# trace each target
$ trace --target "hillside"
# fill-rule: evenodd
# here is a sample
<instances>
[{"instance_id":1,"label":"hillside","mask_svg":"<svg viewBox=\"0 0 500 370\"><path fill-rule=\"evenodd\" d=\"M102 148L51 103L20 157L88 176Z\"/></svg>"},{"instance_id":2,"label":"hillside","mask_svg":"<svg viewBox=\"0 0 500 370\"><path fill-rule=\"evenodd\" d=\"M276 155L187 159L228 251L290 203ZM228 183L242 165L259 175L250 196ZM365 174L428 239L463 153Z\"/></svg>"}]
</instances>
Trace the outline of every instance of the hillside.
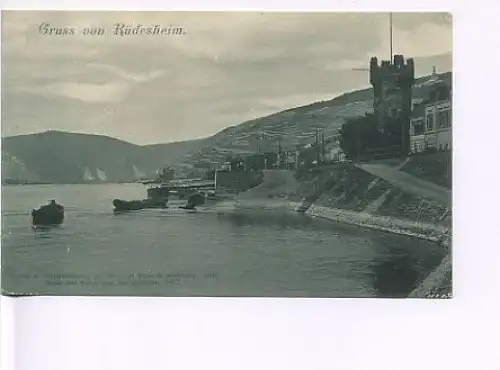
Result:
<instances>
[{"instance_id":1,"label":"hillside","mask_svg":"<svg viewBox=\"0 0 500 370\"><path fill-rule=\"evenodd\" d=\"M296 145L312 142L317 127L323 129L327 138L335 134L348 117L360 116L372 111L373 89L364 89L343 94L335 98L289 109L264 117L248 121L236 126L227 128L209 138L182 142L141 146L103 136L60 132L56 131L2 138L2 180L27 180L32 182L77 183L89 181L101 181L124 182L152 176L157 169L167 163L175 166L202 160L225 160L229 154L255 152L277 151L280 140L282 148L291 148ZM427 76L417 79L413 98L421 98L428 92L429 86L424 83L431 77ZM452 76L451 72L437 75L450 85Z\"/></svg>"},{"instance_id":2,"label":"hillside","mask_svg":"<svg viewBox=\"0 0 500 370\"><path fill-rule=\"evenodd\" d=\"M2 138L2 180L27 180L31 182L42 181L56 183L76 183L98 181L124 182L134 180L153 175L156 170L166 162L175 162L177 157L193 150L193 146L197 146L197 141L191 141L180 143L140 146L104 136L68 133L55 131L43 133Z\"/></svg>"},{"instance_id":3,"label":"hillside","mask_svg":"<svg viewBox=\"0 0 500 370\"><path fill-rule=\"evenodd\" d=\"M190 153L185 160L210 159L214 157L214 152L236 152L277 151L279 139L283 148L291 148L296 145L312 142L317 128L323 129L326 137L335 135L347 118L360 116L373 111L373 89L369 88L343 94L330 100L317 102L307 105L289 109L264 117L248 121L236 126L227 128L206 141L198 153ZM413 94L414 99L422 98L428 94L430 87L425 83L430 80L430 75L416 79ZM451 86L452 83L452 72L442 73L436 76Z\"/></svg>"}]
</instances>

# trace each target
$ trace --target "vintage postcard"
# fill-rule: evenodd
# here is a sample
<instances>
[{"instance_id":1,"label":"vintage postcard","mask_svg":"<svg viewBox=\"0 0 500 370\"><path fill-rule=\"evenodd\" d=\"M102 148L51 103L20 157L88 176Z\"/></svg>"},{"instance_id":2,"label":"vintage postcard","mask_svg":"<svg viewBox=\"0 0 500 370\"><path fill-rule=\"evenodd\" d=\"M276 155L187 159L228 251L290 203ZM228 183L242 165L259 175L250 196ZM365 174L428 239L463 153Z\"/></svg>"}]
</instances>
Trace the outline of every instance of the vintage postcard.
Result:
<instances>
[{"instance_id":1,"label":"vintage postcard","mask_svg":"<svg viewBox=\"0 0 500 370\"><path fill-rule=\"evenodd\" d=\"M1 252L2 294L10 296L41 295L207 297L271 297L448 298L452 296L452 18L450 13L339 13L64 11L2 11L1 53L2 154Z\"/></svg>"}]
</instances>

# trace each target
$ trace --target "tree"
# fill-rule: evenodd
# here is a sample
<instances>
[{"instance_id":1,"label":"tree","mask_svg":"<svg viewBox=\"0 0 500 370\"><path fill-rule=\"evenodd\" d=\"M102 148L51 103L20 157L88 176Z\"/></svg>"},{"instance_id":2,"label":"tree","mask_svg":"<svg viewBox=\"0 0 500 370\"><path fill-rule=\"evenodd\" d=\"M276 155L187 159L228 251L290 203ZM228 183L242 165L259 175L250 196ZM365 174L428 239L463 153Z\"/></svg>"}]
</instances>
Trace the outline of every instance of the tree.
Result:
<instances>
[{"instance_id":1,"label":"tree","mask_svg":"<svg viewBox=\"0 0 500 370\"><path fill-rule=\"evenodd\" d=\"M348 120L340 129L340 139L339 143L340 147L348 159L353 159L376 147L379 141L379 134L375 122L375 117L371 114L367 114L367 115Z\"/></svg>"},{"instance_id":2,"label":"tree","mask_svg":"<svg viewBox=\"0 0 500 370\"><path fill-rule=\"evenodd\" d=\"M346 155L347 159L354 159L361 156L374 154L392 152L401 148L403 131L402 133L403 122L400 118L388 119L384 122L384 130L381 134L377 129L375 117L373 114L366 114L365 116L352 119L346 122L340 129L340 147Z\"/></svg>"},{"instance_id":3,"label":"tree","mask_svg":"<svg viewBox=\"0 0 500 370\"><path fill-rule=\"evenodd\" d=\"M265 165L265 158L263 154L252 154L245 157L244 162L245 168L248 170L260 170L264 169Z\"/></svg>"}]
</instances>

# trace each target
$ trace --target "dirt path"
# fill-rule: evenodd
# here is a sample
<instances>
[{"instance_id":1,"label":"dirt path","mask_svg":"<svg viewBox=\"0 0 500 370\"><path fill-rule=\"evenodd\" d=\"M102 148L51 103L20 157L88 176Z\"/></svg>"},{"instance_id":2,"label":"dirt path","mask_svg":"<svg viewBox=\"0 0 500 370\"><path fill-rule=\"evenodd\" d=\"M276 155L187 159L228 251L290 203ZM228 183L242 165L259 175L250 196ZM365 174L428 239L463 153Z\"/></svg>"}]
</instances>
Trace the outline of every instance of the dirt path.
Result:
<instances>
[{"instance_id":1,"label":"dirt path","mask_svg":"<svg viewBox=\"0 0 500 370\"><path fill-rule=\"evenodd\" d=\"M359 168L385 180L403 190L403 191L434 200L446 206L451 206L451 191L438 185L393 168L387 165L379 164L357 164L356 166Z\"/></svg>"},{"instance_id":2,"label":"dirt path","mask_svg":"<svg viewBox=\"0 0 500 370\"><path fill-rule=\"evenodd\" d=\"M292 172L283 170L268 170L263 172L263 182L256 187L239 194L236 198L236 202L235 204L237 208L279 209L283 209L287 208L287 194L298 186L298 183L294 177Z\"/></svg>"},{"instance_id":3,"label":"dirt path","mask_svg":"<svg viewBox=\"0 0 500 370\"><path fill-rule=\"evenodd\" d=\"M260 198L266 198L284 196L289 191L294 189L299 185L292 172L284 170L268 170L263 172L263 180L261 184L240 194L239 199Z\"/></svg>"}]
</instances>

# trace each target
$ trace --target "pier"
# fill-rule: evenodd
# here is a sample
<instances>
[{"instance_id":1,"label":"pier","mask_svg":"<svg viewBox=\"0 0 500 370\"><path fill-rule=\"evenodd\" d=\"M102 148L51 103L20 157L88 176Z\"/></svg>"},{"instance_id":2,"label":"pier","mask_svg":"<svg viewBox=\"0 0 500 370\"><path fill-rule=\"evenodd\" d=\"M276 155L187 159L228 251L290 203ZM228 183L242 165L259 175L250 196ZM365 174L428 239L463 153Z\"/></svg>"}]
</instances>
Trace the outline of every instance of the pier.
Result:
<instances>
[{"instance_id":1,"label":"pier","mask_svg":"<svg viewBox=\"0 0 500 370\"><path fill-rule=\"evenodd\" d=\"M162 183L156 180L148 181L142 182L142 184L147 185L161 185L168 188L168 189L173 191L180 190L203 189L206 190L215 190L215 180L175 180L164 183Z\"/></svg>"}]
</instances>

